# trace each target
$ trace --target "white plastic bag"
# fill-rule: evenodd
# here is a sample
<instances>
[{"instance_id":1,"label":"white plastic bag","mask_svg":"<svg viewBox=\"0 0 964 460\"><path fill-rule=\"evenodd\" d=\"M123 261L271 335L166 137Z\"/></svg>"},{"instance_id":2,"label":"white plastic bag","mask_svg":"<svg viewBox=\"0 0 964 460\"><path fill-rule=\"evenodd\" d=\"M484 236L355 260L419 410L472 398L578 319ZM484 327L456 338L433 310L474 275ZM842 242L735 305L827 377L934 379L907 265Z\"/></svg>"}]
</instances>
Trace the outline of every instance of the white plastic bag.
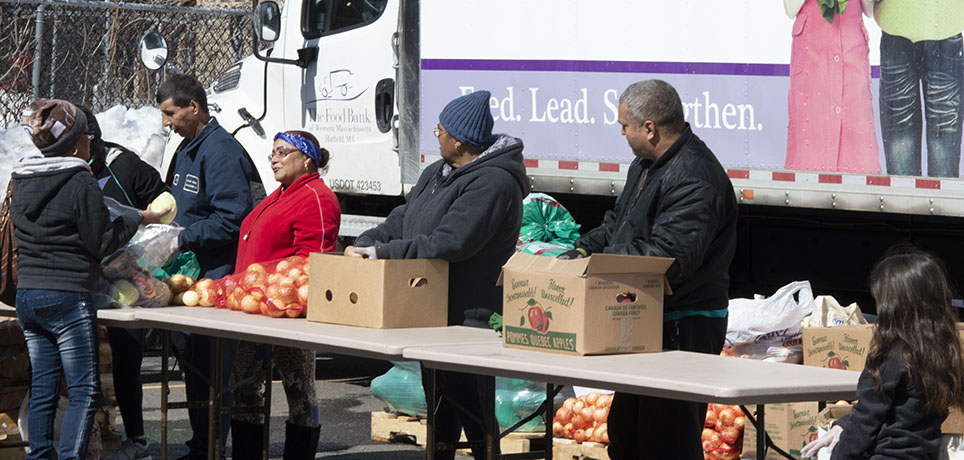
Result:
<instances>
[{"instance_id":1,"label":"white plastic bag","mask_svg":"<svg viewBox=\"0 0 964 460\"><path fill-rule=\"evenodd\" d=\"M814 301L814 306L813 313L802 320L803 327L830 327L846 325L868 324L857 304L853 303L845 307L840 305L838 301L832 296L818 296Z\"/></svg>"},{"instance_id":2,"label":"white plastic bag","mask_svg":"<svg viewBox=\"0 0 964 460\"><path fill-rule=\"evenodd\" d=\"M798 363L802 362L802 331L801 320L813 310L813 295L809 281L797 281L784 286L769 297L756 295L754 299L730 299L729 304L729 320L723 354L760 360Z\"/></svg>"}]
</instances>

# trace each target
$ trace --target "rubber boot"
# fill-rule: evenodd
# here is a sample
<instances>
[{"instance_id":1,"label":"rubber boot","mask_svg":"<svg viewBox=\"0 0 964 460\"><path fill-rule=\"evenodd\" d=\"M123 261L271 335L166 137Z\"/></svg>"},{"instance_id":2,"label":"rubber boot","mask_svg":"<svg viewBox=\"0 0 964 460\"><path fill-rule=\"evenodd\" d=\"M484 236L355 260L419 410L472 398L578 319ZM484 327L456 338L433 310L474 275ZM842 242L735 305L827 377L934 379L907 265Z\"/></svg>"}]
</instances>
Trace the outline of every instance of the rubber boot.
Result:
<instances>
[{"instance_id":1,"label":"rubber boot","mask_svg":"<svg viewBox=\"0 0 964 460\"><path fill-rule=\"evenodd\" d=\"M316 454L320 435L320 426L312 427L301 426L286 422L286 432L284 448L283 460L313 460Z\"/></svg>"},{"instance_id":2,"label":"rubber boot","mask_svg":"<svg viewBox=\"0 0 964 460\"><path fill-rule=\"evenodd\" d=\"M263 436L264 425L259 423L253 423L232 419L231 422L232 456L232 460L262 460Z\"/></svg>"}]
</instances>

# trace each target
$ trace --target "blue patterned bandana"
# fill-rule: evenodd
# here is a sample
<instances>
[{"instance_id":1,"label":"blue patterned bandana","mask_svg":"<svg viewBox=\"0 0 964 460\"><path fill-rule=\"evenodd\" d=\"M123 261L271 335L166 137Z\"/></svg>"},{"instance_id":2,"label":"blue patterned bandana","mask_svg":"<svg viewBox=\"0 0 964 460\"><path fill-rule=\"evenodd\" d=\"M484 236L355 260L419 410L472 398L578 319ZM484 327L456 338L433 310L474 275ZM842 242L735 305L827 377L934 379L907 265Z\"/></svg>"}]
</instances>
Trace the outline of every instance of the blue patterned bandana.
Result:
<instances>
[{"instance_id":1,"label":"blue patterned bandana","mask_svg":"<svg viewBox=\"0 0 964 460\"><path fill-rule=\"evenodd\" d=\"M319 167L322 161L322 156L320 151L316 145L306 138L295 134L280 132L274 136L274 141L280 139L294 146L311 159L315 163L316 167Z\"/></svg>"}]
</instances>

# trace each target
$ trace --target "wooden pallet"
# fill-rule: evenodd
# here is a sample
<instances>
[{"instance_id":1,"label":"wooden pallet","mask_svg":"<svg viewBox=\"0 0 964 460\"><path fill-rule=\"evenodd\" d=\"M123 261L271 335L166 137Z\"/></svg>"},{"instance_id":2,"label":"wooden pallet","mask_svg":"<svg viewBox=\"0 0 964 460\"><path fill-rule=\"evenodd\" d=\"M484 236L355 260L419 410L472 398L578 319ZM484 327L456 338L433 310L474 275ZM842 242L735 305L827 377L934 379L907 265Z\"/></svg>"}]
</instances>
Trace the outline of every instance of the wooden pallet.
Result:
<instances>
[{"instance_id":1,"label":"wooden pallet","mask_svg":"<svg viewBox=\"0 0 964 460\"><path fill-rule=\"evenodd\" d=\"M424 447L427 430L426 419L395 414L379 411L371 413L371 440L381 442L398 442L416 444ZM501 453L518 453L527 452L537 449L541 449L541 443L542 433L510 433L501 440ZM463 432L462 441L466 440Z\"/></svg>"},{"instance_id":2,"label":"wooden pallet","mask_svg":"<svg viewBox=\"0 0 964 460\"><path fill-rule=\"evenodd\" d=\"M557 437L553 439L553 459L558 460L610 460L607 449L607 445L594 442L577 443L575 440Z\"/></svg>"}]
</instances>

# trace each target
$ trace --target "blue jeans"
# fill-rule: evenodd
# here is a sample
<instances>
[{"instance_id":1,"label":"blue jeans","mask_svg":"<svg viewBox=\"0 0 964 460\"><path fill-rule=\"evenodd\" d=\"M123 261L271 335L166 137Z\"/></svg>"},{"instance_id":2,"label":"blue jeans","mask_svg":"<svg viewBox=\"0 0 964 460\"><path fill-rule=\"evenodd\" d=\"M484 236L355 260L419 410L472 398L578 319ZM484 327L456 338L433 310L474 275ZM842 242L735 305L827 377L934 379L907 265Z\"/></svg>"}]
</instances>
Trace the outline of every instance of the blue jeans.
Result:
<instances>
[{"instance_id":1,"label":"blue jeans","mask_svg":"<svg viewBox=\"0 0 964 460\"><path fill-rule=\"evenodd\" d=\"M88 441L101 395L98 368L98 347L95 323L96 311L89 293L28 289L18 289L16 300L17 315L25 336L32 368L30 411L28 415L28 435L31 450L26 459L49 459L54 457L53 445L54 423L59 397L59 388L62 374L65 378L69 395L69 403L62 423L58 458L62 460L86 459Z\"/></svg>"},{"instance_id":2,"label":"blue jeans","mask_svg":"<svg viewBox=\"0 0 964 460\"><path fill-rule=\"evenodd\" d=\"M888 174L921 176L921 144L922 118L926 119L927 175L934 177L958 177L962 142L962 122L964 118L964 57L962 53L962 34L942 40L922 41L915 43L905 38L883 33L880 45L881 60L880 95L880 115L881 131ZM921 92L923 92L923 118L921 104Z\"/></svg>"}]
</instances>

